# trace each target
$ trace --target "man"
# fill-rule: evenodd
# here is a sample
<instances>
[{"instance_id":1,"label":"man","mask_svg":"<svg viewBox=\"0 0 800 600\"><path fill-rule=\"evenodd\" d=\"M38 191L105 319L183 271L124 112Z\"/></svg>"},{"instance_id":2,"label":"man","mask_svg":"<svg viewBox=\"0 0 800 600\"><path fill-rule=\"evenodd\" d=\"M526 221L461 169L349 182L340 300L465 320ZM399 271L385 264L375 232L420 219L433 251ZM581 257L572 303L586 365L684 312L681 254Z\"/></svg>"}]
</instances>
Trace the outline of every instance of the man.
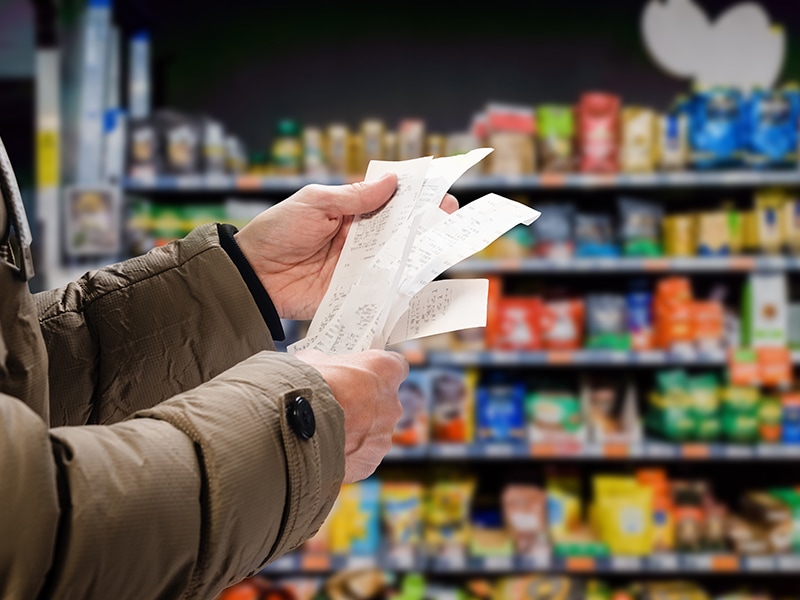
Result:
<instances>
[{"instance_id":1,"label":"man","mask_svg":"<svg viewBox=\"0 0 800 600\"><path fill-rule=\"evenodd\" d=\"M396 176L348 186L307 186L236 232L231 226L206 225L163 248L89 274L65 288L30 296L26 280L32 273L25 252L27 238L17 186L0 141L0 331L0 598L211 598L224 587L253 573L313 535L328 513L342 483L370 476L390 447L392 430L401 413L396 391L409 369L397 352L370 351L343 357L307 351L293 356L275 352L272 338L282 339L280 318L308 319L318 310L354 215L376 210L390 199L397 185ZM9 218L21 245L16 259L9 249ZM451 212L458 204L448 195L441 206Z\"/></svg>"}]
</instances>

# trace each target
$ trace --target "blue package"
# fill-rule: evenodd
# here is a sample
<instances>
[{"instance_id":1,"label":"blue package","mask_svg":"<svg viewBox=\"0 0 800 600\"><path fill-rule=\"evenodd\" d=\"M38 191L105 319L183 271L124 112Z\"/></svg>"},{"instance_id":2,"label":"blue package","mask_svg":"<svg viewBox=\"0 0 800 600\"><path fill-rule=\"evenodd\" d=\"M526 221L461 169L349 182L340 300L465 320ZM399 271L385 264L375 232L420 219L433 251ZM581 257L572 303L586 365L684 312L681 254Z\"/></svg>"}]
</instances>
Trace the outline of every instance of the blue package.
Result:
<instances>
[{"instance_id":1,"label":"blue package","mask_svg":"<svg viewBox=\"0 0 800 600\"><path fill-rule=\"evenodd\" d=\"M400 385L398 392L398 396L403 410L403 414L397 424L393 433L393 444L404 446L418 446L428 442L428 417L431 393L429 375L426 369L411 368L407 377Z\"/></svg>"},{"instance_id":2,"label":"blue package","mask_svg":"<svg viewBox=\"0 0 800 600\"><path fill-rule=\"evenodd\" d=\"M525 434L525 423L524 404L525 388L520 382L515 384L482 386L477 390L476 401L477 440L482 441L507 442L524 440Z\"/></svg>"},{"instance_id":3,"label":"blue package","mask_svg":"<svg viewBox=\"0 0 800 600\"><path fill-rule=\"evenodd\" d=\"M626 296L626 307L628 326L633 346L636 349L647 347L652 336L653 328L652 293L646 290L638 289L636 285Z\"/></svg>"},{"instance_id":4,"label":"blue package","mask_svg":"<svg viewBox=\"0 0 800 600\"><path fill-rule=\"evenodd\" d=\"M690 164L697 169L708 169L735 166L741 163L743 151L743 115L741 94L736 89L722 88L721 87L695 93L686 106L689 116Z\"/></svg>"},{"instance_id":5,"label":"blue package","mask_svg":"<svg viewBox=\"0 0 800 600\"><path fill-rule=\"evenodd\" d=\"M795 87L775 91L757 90L752 93L746 104L744 117L745 149L745 160L750 167L758 169L793 167L797 161L797 151L798 137L797 128L800 115L800 93Z\"/></svg>"},{"instance_id":6,"label":"blue package","mask_svg":"<svg viewBox=\"0 0 800 600\"><path fill-rule=\"evenodd\" d=\"M377 479L369 478L357 483L359 500L358 505L358 517L361 527L361 536L354 538L351 542L350 552L355 555L375 555L379 551L381 542L380 501L380 483Z\"/></svg>"},{"instance_id":7,"label":"blue package","mask_svg":"<svg viewBox=\"0 0 800 600\"><path fill-rule=\"evenodd\" d=\"M575 256L580 257L596 257L605 258L620 256L619 248L615 245L612 218L609 214L577 213L575 217Z\"/></svg>"}]
</instances>

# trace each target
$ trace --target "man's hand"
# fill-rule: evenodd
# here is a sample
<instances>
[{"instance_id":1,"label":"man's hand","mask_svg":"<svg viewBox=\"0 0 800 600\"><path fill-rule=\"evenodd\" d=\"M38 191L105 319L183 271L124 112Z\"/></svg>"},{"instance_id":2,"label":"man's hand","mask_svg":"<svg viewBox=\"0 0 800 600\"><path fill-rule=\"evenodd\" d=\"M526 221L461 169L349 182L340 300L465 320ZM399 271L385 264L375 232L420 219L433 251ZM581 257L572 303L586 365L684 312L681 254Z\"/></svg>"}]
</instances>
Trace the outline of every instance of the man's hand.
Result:
<instances>
[{"instance_id":1,"label":"man's hand","mask_svg":"<svg viewBox=\"0 0 800 600\"><path fill-rule=\"evenodd\" d=\"M328 355L315 350L305 350L295 353L296 357L319 371L344 411L345 441L345 483L351 483L365 478L372 474L391 448L393 431L402 414L402 408L398 396L399 386L407 376L409 368L406 359L397 352L373 350L347 355Z\"/></svg>"},{"instance_id":2,"label":"man's hand","mask_svg":"<svg viewBox=\"0 0 800 600\"><path fill-rule=\"evenodd\" d=\"M391 198L397 186L396 175L388 175L376 181L337 186L311 185L305 186L287 199L259 215L235 235L235 239L269 295L280 317L291 319L309 319L313 317L327 289L354 216L370 212L379 208ZM454 197L448 194L443 200L440 207L450 214L459 207Z\"/></svg>"}]
</instances>

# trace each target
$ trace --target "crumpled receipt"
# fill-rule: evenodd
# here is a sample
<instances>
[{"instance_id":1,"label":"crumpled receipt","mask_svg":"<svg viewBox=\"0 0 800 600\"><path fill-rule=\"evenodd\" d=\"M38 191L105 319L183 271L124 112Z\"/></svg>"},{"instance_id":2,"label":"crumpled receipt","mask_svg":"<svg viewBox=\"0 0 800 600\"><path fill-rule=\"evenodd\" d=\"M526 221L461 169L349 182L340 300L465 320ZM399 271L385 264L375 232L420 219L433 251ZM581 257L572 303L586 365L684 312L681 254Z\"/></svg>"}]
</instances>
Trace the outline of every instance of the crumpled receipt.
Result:
<instances>
[{"instance_id":1,"label":"crumpled receipt","mask_svg":"<svg viewBox=\"0 0 800 600\"><path fill-rule=\"evenodd\" d=\"M531 225L539 216L539 212L520 203L492 193L471 202L448 215L438 206L442 198L457 179L491 152L492 148L480 148L464 154L440 158L426 157L404 161L370 161L364 181L376 180L387 173L397 174L398 186L392 198L378 210L354 217L327 291L304 339L288 346L290 354L310 347L330 354L353 353L387 346L422 337L468 328L486 326L488 281L484 279L435 279L450 267L479 251L517 224Z\"/></svg>"}]
</instances>

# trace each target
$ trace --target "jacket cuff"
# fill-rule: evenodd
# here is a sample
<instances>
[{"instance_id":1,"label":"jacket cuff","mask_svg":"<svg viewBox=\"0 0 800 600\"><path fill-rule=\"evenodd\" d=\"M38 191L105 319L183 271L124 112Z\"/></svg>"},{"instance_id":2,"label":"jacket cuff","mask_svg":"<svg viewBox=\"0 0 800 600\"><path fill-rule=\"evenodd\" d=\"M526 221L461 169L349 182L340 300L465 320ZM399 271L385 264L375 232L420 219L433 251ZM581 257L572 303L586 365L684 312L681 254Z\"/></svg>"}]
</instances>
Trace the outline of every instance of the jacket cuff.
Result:
<instances>
[{"instance_id":1,"label":"jacket cuff","mask_svg":"<svg viewBox=\"0 0 800 600\"><path fill-rule=\"evenodd\" d=\"M203 524L204 538L189 597L211 597L221 588L246 575L255 574L268 562L297 547L316 532L332 507L344 477L344 414L318 371L289 355L272 352L262 352L244 361L205 384L136 415L167 421L187 435L197 448L203 482ZM315 433L308 439L296 434L288 415L288 404L298 396L306 397L314 412L316 425Z\"/></svg>"},{"instance_id":2,"label":"jacket cuff","mask_svg":"<svg viewBox=\"0 0 800 600\"><path fill-rule=\"evenodd\" d=\"M235 240L234 235L238 231L235 226L228 224L218 224L217 227L220 243L239 271L266 323L274 340L279 341L285 341L285 334L277 310L252 267Z\"/></svg>"}]
</instances>

